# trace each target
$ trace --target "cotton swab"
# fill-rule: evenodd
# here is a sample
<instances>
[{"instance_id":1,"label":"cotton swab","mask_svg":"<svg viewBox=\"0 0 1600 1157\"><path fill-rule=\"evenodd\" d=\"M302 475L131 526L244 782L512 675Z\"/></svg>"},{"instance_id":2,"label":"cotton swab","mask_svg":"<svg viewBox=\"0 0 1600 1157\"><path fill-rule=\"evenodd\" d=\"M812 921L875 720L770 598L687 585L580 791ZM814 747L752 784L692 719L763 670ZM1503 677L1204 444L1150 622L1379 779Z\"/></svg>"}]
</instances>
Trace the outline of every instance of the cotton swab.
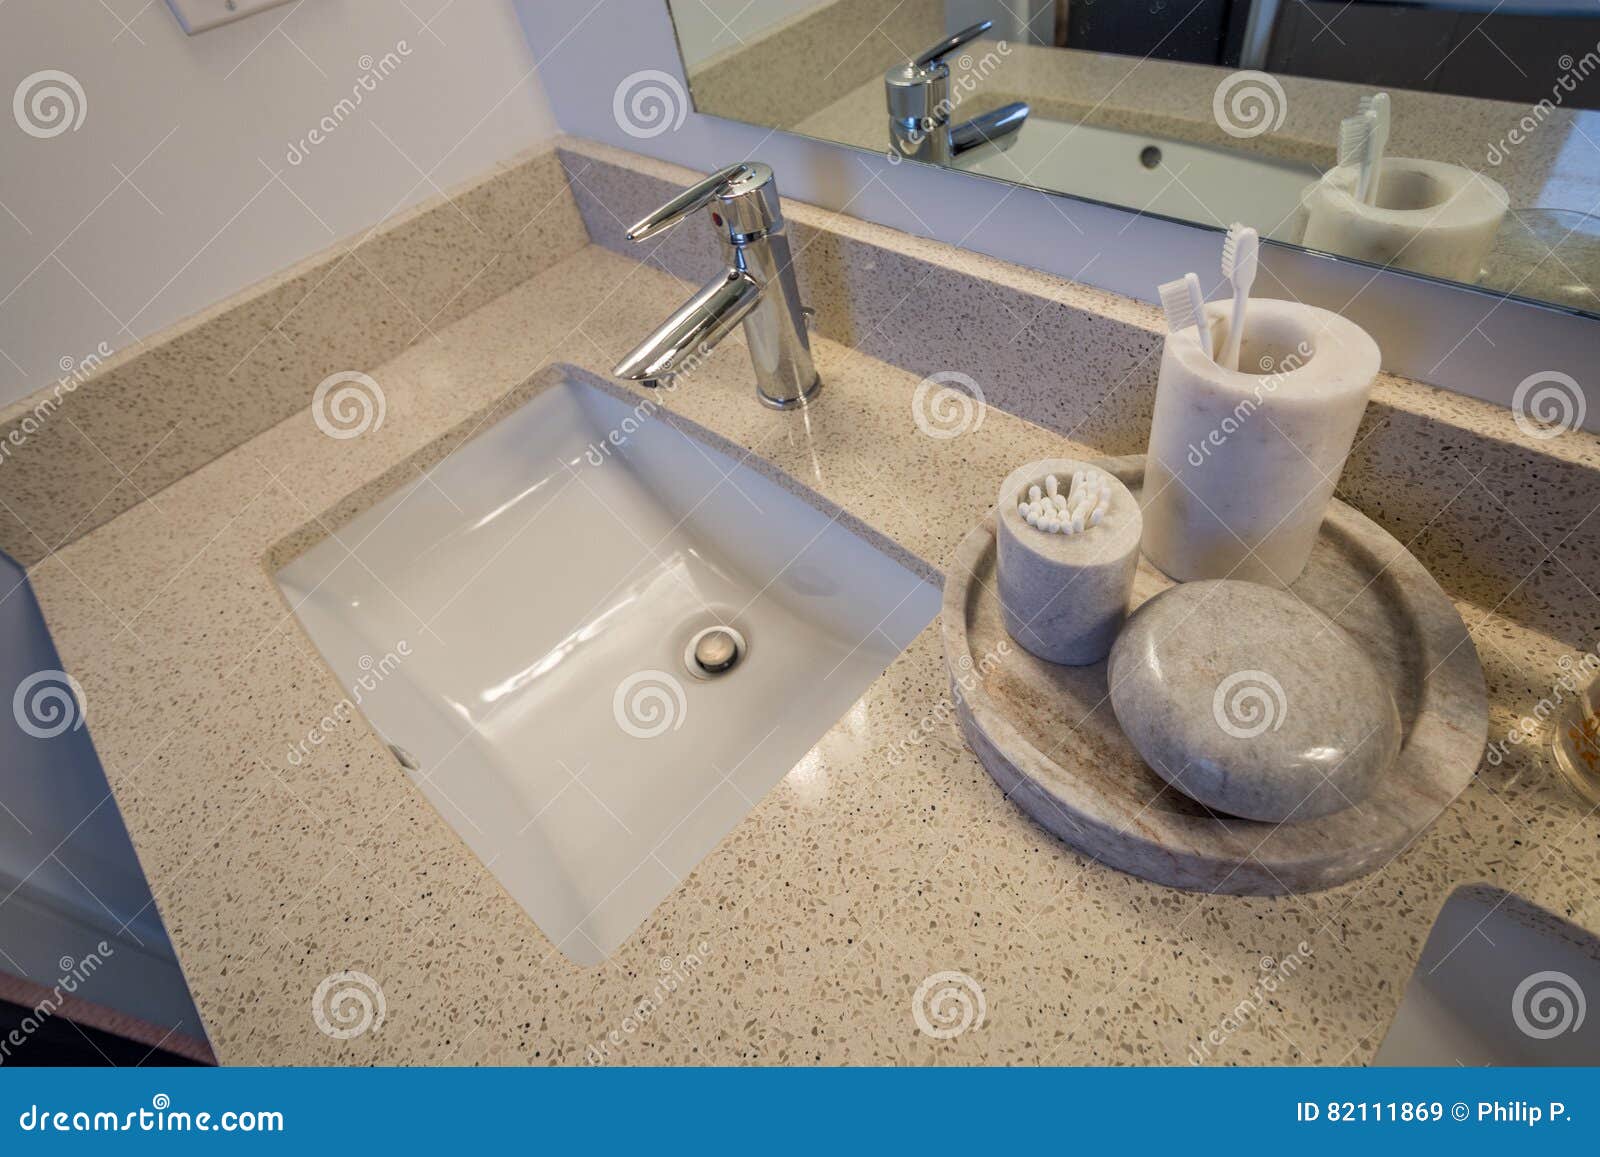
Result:
<instances>
[{"instance_id":1,"label":"cotton swab","mask_svg":"<svg viewBox=\"0 0 1600 1157\"><path fill-rule=\"evenodd\" d=\"M1065 493L1061 489L1060 480L1054 475L1047 476L1043 490L1037 485L1030 486L1025 497L1019 498L1018 513L1027 524L1047 533L1078 534L1101 523L1108 512L1112 491L1109 481L1104 473L1094 468L1076 470Z\"/></svg>"}]
</instances>

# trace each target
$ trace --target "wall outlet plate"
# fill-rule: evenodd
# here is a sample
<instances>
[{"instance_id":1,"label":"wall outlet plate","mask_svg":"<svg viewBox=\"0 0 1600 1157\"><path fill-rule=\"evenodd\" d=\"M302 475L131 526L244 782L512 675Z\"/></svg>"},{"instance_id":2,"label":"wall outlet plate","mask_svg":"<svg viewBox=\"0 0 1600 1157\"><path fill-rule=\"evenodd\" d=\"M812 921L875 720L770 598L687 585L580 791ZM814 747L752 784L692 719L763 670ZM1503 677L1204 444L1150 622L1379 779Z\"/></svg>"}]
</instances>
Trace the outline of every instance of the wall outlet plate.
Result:
<instances>
[{"instance_id":1,"label":"wall outlet plate","mask_svg":"<svg viewBox=\"0 0 1600 1157\"><path fill-rule=\"evenodd\" d=\"M169 6L186 33L191 36L289 2L289 0L167 0Z\"/></svg>"}]
</instances>

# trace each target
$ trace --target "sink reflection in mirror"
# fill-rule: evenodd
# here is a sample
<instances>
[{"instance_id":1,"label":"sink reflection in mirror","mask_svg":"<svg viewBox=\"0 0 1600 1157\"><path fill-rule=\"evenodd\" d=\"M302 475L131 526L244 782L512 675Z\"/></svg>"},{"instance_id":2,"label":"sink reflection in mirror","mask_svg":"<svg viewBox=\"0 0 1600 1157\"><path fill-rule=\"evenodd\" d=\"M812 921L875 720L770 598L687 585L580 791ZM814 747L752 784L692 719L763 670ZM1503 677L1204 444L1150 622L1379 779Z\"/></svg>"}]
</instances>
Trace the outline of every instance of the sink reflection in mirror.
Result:
<instances>
[{"instance_id":1,"label":"sink reflection in mirror","mask_svg":"<svg viewBox=\"0 0 1600 1157\"><path fill-rule=\"evenodd\" d=\"M962 170L1005 179L1072 188L1076 195L1110 204L1135 206L1142 212L1183 219L1204 219L1210 205L1228 205L1240 221L1262 221L1261 235L1277 240L1294 240L1300 229L1300 199L1307 185L1320 176L1315 166L1266 156L1239 156L1221 148L1072 124L1036 115L1012 142L986 144L960 156L954 165Z\"/></svg>"},{"instance_id":2,"label":"sink reflection in mirror","mask_svg":"<svg viewBox=\"0 0 1600 1157\"><path fill-rule=\"evenodd\" d=\"M937 613L938 588L790 490L662 418L651 402L623 398L572 376L550 387L279 571L277 583L316 645L378 733L417 766L399 765L555 944L579 965L601 963L818 741ZM725 647L714 627L731 628L742 648Z\"/></svg>"}]
</instances>

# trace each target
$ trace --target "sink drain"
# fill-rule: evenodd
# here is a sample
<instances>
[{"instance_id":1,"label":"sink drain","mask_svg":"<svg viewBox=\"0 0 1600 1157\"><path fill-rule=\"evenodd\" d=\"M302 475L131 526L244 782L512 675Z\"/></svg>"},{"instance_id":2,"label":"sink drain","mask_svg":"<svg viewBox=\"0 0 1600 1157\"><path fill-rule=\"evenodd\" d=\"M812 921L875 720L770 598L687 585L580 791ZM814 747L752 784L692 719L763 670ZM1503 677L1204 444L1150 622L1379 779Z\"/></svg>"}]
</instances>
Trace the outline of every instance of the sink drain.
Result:
<instances>
[{"instance_id":1,"label":"sink drain","mask_svg":"<svg viewBox=\"0 0 1600 1157\"><path fill-rule=\"evenodd\" d=\"M741 633L729 626L715 625L701 630L691 637L686 647L684 661L689 673L700 679L710 679L724 675L737 666L746 653L747 645Z\"/></svg>"}]
</instances>

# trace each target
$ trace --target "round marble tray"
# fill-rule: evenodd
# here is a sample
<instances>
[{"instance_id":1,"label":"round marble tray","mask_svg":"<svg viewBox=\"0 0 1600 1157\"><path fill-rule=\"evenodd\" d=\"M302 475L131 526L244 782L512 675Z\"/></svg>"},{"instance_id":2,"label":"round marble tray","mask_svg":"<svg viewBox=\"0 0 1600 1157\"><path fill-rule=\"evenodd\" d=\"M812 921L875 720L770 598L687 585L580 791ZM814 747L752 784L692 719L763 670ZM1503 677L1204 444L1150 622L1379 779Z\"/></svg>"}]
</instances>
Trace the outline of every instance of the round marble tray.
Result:
<instances>
[{"instance_id":1,"label":"round marble tray","mask_svg":"<svg viewBox=\"0 0 1600 1157\"><path fill-rule=\"evenodd\" d=\"M942 636L963 736L1009 799L1055 835L1097 860L1155 882L1187 889L1262 895L1327 888L1379 869L1435 820L1472 779L1484 748L1488 724L1484 681L1476 650L1457 611L1427 571L1396 539L1354 509L1336 500L1331 503L1309 564L1291 591L1350 631L1391 683L1402 721L1403 749L1372 795L1351 808L1317 819L1275 825L1216 814L1170 787L1146 766L1116 723L1108 698L1105 662L1075 669L1038 659L1013 642L1005 632L996 593L993 513L962 541L950 565L943 594ZM1142 558L1135 580L1133 607L1174 584ZM1143 455L1097 461L1137 493L1143 480Z\"/></svg>"}]
</instances>

